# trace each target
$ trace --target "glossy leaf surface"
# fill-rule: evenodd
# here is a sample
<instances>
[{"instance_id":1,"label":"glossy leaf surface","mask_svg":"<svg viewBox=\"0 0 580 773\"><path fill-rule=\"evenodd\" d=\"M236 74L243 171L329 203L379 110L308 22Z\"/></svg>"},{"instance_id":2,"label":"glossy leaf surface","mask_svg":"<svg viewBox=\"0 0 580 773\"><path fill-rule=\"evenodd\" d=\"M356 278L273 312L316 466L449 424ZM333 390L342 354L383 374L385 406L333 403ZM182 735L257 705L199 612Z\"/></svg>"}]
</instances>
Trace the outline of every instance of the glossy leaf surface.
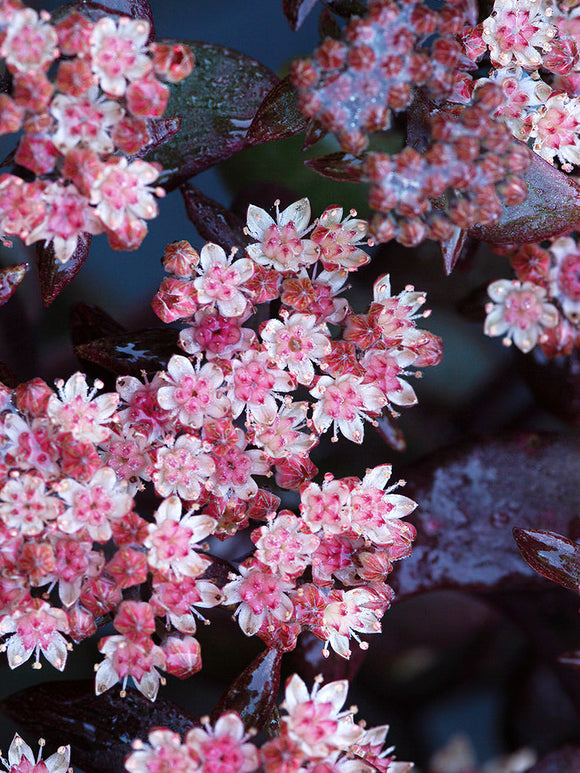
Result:
<instances>
[{"instance_id":1,"label":"glossy leaf surface","mask_svg":"<svg viewBox=\"0 0 580 773\"><path fill-rule=\"evenodd\" d=\"M197 718L170 701L159 699L151 703L137 691L129 687L126 697L120 698L118 689L113 688L100 696L94 696L94 681L51 682L27 688L2 701L1 710L25 729L28 734L44 737L50 745L59 746L65 741L71 745L71 760L86 773L108 773L124 771L124 761L131 748L131 741L138 738L146 741L149 728L163 726L182 734L198 723Z\"/></svg>"},{"instance_id":2,"label":"glossy leaf surface","mask_svg":"<svg viewBox=\"0 0 580 773\"><path fill-rule=\"evenodd\" d=\"M170 191L194 175L231 156L246 146L246 134L265 97L278 82L277 76L258 62L245 55L222 46L200 42L182 41L191 47L195 56L195 66L192 74L181 82L171 86L171 94L165 115L168 119L180 115L182 123L178 135L148 156L148 160L158 161L165 169L160 181Z\"/></svg>"},{"instance_id":3,"label":"glossy leaf surface","mask_svg":"<svg viewBox=\"0 0 580 773\"><path fill-rule=\"evenodd\" d=\"M183 196L188 216L202 238L220 245L227 251L234 247L244 248L248 241L243 232L245 224L240 218L217 202L205 195L191 184L180 187Z\"/></svg>"},{"instance_id":4,"label":"glossy leaf surface","mask_svg":"<svg viewBox=\"0 0 580 773\"><path fill-rule=\"evenodd\" d=\"M280 682L280 670L282 655L280 651L273 649L268 649L263 652L248 666L223 695L212 713L213 722L223 713L230 710L237 711L241 717L247 730L254 728L258 730L268 729L277 722L277 710L276 705Z\"/></svg>"},{"instance_id":5,"label":"glossy leaf surface","mask_svg":"<svg viewBox=\"0 0 580 773\"><path fill-rule=\"evenodd\" d=\"M573 230L580 226L580 188L573 178L565 174L549 164L536 154L532 153L532 163L523 177L528 187L528 197L522 205L504 207L502 216L498 223L470 228L469 235L482 240L500 244L507 243L529 243L538 241Z\"/></svg>"},{"instance_id":6,"label":"glossy leaf surface","mask_svg":"<svg viewBox=\"0 0 580 773\"><path fill-rule=\"evenodd\" d=\"M309 120L299 111L297 103L297 93L288 75L276 85L267 95L258 110L247 133L246 142L250 145L281 139L297 134L305 130Z\"/></svg>"},{"instance_id":7,"label":"glossy leaf surface","mask_svg":"<svg viewBox=\"0 0 580 773\"><path fill-rule=\"evenodd\" d=\"M438 589L452 589L485 592L506 588L512 589L545 587L545 583L522 560L512 536L512 528L547 529L574 538L580 534L580 441L571 437L537 433L517 435L503 439L488 439L437 452L434 456L406 471L407 484L403 493L421 504L409 519L416 526L418 534L411 556L397 566L389 581L400 600L421 592Z\"/></svg>"},{"instance_id":8,"label":"glossy leaf surface","mask_svg":"<svg viewBox=\"0 0 580 773\"><path fill-rule=\"evenodd\" d=\"M29 269L28 263L19 263L7 267L0 270L0 306L5 304L8 301L24 278Z\"/></svg>"},{"instance_id":9,"label":"glossy leaf surface","mask_svg":"<svg viewBox=\"0 0 580 773\"><path fill-rule=\"evenodd\" d=\"M546 578L562 586L578 593L580 589L580 545L574 541L566 538L554 532L548 531L514 528L514 538L523 558L534 571Z\"/></svg>"},{"instance_id":10,"label":"glossy leaf surface","mask_svg":"<svg viewBox=\"0 0 580 773\"><path fill-rule=\"evenodd\" d=\"M69 260L64 264L56 259L54 249L50 246L46 247L41 243L37 243L36 252L42 300L45 306L49 306L72 280L83 266L88 257L92 238L91 234L85 233L80 235L77 248Z\"/></svg>"},{"instance_id":11,"label":"glossy leaf surface","mask_svg":"<svg viewBox=\"0 0 580 773\"><path fill-rule=\"evenodd\" d=\"M347 182L358 183L368 181L363 171L363 165L365 160L364 155L357 157L346 153L338 152L323 157L311 159L304 162L306 166L321 175L330 179L343 182Z\"/></svg>"},{"instance_id":12,"label":"glossy leaf surface","mask_svg":"<svg viewBox=\"0 0 580 773\"><path fill-rule=\"evenodd\" d=\"M170 328L163 328L122 334L99 339L75 347L75 352L78 357L100 366L117 375L130 375L139 376L143 370L150 374L165 367L170 357L180 351L177 344L178 338L178 331Z\"/></svg>"}]
</instances>

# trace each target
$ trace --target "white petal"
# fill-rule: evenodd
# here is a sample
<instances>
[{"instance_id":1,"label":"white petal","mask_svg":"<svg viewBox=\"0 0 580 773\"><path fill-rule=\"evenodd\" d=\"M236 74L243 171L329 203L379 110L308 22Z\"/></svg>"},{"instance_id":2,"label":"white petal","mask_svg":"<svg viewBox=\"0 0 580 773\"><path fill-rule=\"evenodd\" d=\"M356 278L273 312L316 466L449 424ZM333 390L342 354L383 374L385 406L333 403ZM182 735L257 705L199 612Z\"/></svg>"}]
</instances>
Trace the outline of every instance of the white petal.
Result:
<instances>
[{"instance_id":1,"label":"white petal","mask_svg":"<svg viewBox=\"0 0 580 773\"><path fill-rule=\"evenodd\" d=\"M160 682L160 678L158 673L154 668L153 670L145 674L140 681L135 681L136 686L143 695L151 701L156 700Z\"/></svg>"},{"instance_id":2,"label":"white petal","mask_svg":"<svg viewBox=\"0 0 580 773\"><path fill-rule=\"evenodd\" d=\"M252 237L258 240L261 240L265 232L270 226L275 225L275 222L271 216L263 209L251 204L248 208L247 215L247 227L249 232Z\"/></svg>"},{"instance_id":3,"label":"white petal","mask_svg":"<svg viewBox=\"0 0 580 773\"><path fill-rule=\"evenodd\" d=\"M316 697L316 701L322 703L331 703L335 714L340 711L346 700L348 692L348 680L345 679L332 682L325 685L319 690Z\"/></svg>"},{"instance_id":4,"label":"white petal","mask_svg":"<svg viewBox=\"0 0 580 773\"><path fill-rule=\"evenodd\" d=\"M119 681L119 677L117 673L114 669L110 659L106 658L99 666L95 678L95 694L99 695L106 691Z\"/></svg>"},{"instance_id":5,"label":"white petal","mask_svg":"<svg viewBox=\"0 0 580 773\"><path fill-rule=\"evenodd\" d=\"M288 711L290 711L298 704L306 702L310 700L310 695L303 680L295 673L286 683L285 694L285 703Z\"/></svg>"},{"instance_id":6,"label":"white petal","mask_svg":"<svg viewBox=\"0 0 580 773\"><path fill-rule=\"evenodd\" d=\"M293 222L297 232L300 236L306 230L310 222L311 214L311 208L308 198L303 198L288 207L281 213L278 219L278 226L283 227Z\"/></svg>"}]
</instances>

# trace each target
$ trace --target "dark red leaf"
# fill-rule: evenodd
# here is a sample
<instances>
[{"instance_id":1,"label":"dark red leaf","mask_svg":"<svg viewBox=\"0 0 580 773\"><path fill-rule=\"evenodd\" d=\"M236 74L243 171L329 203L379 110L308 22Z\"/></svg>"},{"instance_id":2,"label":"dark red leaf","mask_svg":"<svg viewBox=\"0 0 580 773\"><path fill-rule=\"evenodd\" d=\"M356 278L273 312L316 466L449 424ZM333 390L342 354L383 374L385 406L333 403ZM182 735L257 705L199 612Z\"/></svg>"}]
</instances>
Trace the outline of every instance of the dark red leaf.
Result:
<instances>
[{"instance_id":1,"label":"dark red leaf","mask_svg":"<svg viewBox=\"0 0 580 773\"><path fill-rule=\"evenodd\" d=\"M546 578L566 588L580 592L580 547L577 543L554 532L548 531L514 528L513 532L516 543L524 559L534 571Z\"/></svg>"},{"instance_id":2,"label":"dark red leaf","mask_svg":"<svg viewBox=\"0 0 580 773\"><path fill-rule=\"evenodd\" d=\"M302 150L305 151L311 148L325 136L329 132L317 121L311 120L307 128Z\"/></svg>"},{"instance_id":3,"label":"dark red leaf","mask_svg":"<svg viewBox=\"0 0 580 773\"><path fill-rule=\"evenodd\" d=\"M550 753L544 757L531 768L529 769L528 773L578 773L580 770L580 747L566 746L556 751Z\"/></svg>"},{"instance_id":4,"label":"dark red leaf","mask_svg":"<svg viewBox=\"0 0 580 773\"><path fill-rule=\"evenodd\" d=\"M570 355L551 358L546 357L540 348L536 347L530 354L518 356L522 372L536 399L546 410L572 425L580 427L580 354L578 349L573 349Z\"/></svg>"},{"instance_id":5,"label":"dark red leaf","mask_svg":"<svg viewBox=\"0 0 580 773\"><path fill-rule=\"evenodd\" d=\"M288 76L282 80L269 92L259 108L246 135L246 144L253 145L293 136L305 130L309 120L298 110L297 99L297 93Z\"/></svg>"},{"instance_id":6,"label":"dark red leaf","mask_svg":"<svg viewBox=\"0 0 580 773\"><path fill-rule=\"evenodd\" d=\"M172 118L149 120L147 121L150 138L149 142L134 156L136 157L143 158L168 141L178 133L181 125L181 118L178 116Z\"/></svg>"},{"instance_id":7,"label":"dark red leaf","mask_svg":"<svg viewBox=\"0 0 580 773\"><path fill-rule=\"evenodd\" d=\"M77 248L69 260L64 265L56 259L52 246L45 247L42 243L37 243L36 252L42 300L45 306L49 306L76 275L83 265L88 257L92 238L91 234L85 233L80 236Z\"/></svg>"},{"instance_id":8,"label":"dark red leaf","mask_svg":"<svg viewBox=\"0 0 580 773\"><path fill-rule=\"evenodd\" d=\"M363 172L363 167L365 160L365 154L358 157L345 153L337 152L326 156L305 161L306 166L321 175L330 179L343 182L361 183L367 181L367 179Z\"/></svg>"},{"instance_id":9,"label":"dark red leaf","mask_svg":"<svg viewBox=\"0 0 580 773\"><path fill-rule=\"evenodd\" d=\"M98 306L94 305L90 305L83 302L78 302L72 307L70 317L71 336L73 344L76 346L88 343L97 339L106 337L119 335L126 332L126 328L115 320L106 312Z\"/></svg>"},{"instance_id":10,"label":"dark red leaf","mask_svg":"<svg viewBox=\"0 0 580 773\"><path fill-rule=\"evenodd\" d=\"M333 12L342 17L349 18L354 15L362 16L366 15L368 8L362 0L326 0L327 4Z\"/></svg>"},{"instance_id":11,"label":"dark red leaf","mask_svg":"<svg viewBox=\"0 0 580 773\"><path fill-rule=\"evenodd\" d=\"M455 226L453 234L449 239L441 243L441 249L444 262L445 272L449 275L457 263L465 254L470 245L473 241L469 237L466 231Z\"/></svg>"},{"instance_id":12,"label":"dark red leaf","mask_svg":"<svg viewBox=\"0 0 580 773\"><path fill-rule=\"evenodd\" d=\"M404 434L400 427L387 416L383 416L378 421L378 425L375 429L381 437L390 447L399 452L404 452L406 449L406 443Z\"/></svg>"},{"instance_id":13,"label":"dark red leaf","mask_svg":"<svg viewBox=\"0 0 580 773\"><path fill-rule=\"evenodd\" d=\"M546 586L523 562L512 537L512 527L552 530L574 539L580 532L580 441L573 437L535 433L473 442L443 451L407 470L404 476L409 482L402 492L419 503L419 507L410 519L417 528L417 539L410 557L398 565L390 580L398 598L405 598L421 592L438 589L454 589L486 592L504 588L536 588Z\"/></svg>"},{"instance_id":14,"label":"dark red leaf","mask_svg":"<svg viewBox=\"0 0 580 773\"><path fill-rule=\"evenodd\" d=\"M178 351L178 331L171 328L162 328L121 334L99 339L75 347L75 352L78 357L100 366L117 375L130 375L139 376L142 371L152 373L165 367L170 357Z\"/></svg>"},{"instance_id":15,"label":"dark red leaf","mask_svg":"<svg viewBox=\"0 0 580 773\"><path fill-rule=\"evenodd\" d=\"M318 28L321 40L325 40L326 38L341 39L342 37L342 32L337 20L328 7L324 6L319 15Z\"/></svg>"},{"instance_id":16,"label":"dark red leaf","mask_svg":"<svg viewBox=\"0 0 580 773\"><path fill-rule=\"evenodd\" d=\"M3 305L8 301L24 278L29 269L29 264L25 263L20 263L0 269L0 306Z\"/></svg>"},{"instance_id":17,"label":"dark red leaf","mask_svg":"<svg viewBox=\"0 0 580 773\"><path fill-rule=\"evenodd\" d=\"M276 75L258 62L236 51L217 45L200 42L181 41L190 46L195 56L195 66L191 75L179 83L171 85L171 94L166 111L167 118L180 116L182 121L179 133L147 157L160 163L165 171L159 181L169 190L174 189L196 174L231 156L245 147L247 131L266 96L279 81Z\"/></svg>"},{"instance_id":18,"label":"dark red leaf","mask_svg":"<svg viewBox=\"0 0 580 773\"><path fill-rule=\"evenodd\" d=\"M280 682L280 670L282 655L280 651L273 649L267 649L259 655L242 673L220 699L212 714L212 720L216 720L221 714L227 711L237 711L242 719L247 730L253 728L259 731L270 729L277 724L277 710L276 703Z\"/></svg>"},{"instance_id":19,"label":"dark red leaf","mask_svg":"<svg viewBox=\"0 0 580 773\"><path fill-rule=\"evenodd\" d=\"M282 0L283 11L291 28L295 31L301 26L307 16L315 6L318 0Z\"/></svg>"},{"instance_id":20,"label":"dark red leaf","mask_svg":"<svg viewBox=\"0 0 580 773\"><path fill-rule=\"evenodd\" d=\"M181 187L188 217L194 225L200 236L204 239L218 244L226 250L236 247L244 248L248 241L243 232L245 224L242 219L212 199L206 196L190 183Z\"/></svg>"},{"instance_id":21,"label":"dark red leaf","mask_svg":"<svg viewBox=\"0 0 580 773\"><path fill-rule=\"evenodd\" d=\"M60 746L65 738L72 748L72 762L87 773L107 773L124 771L124 761L131 748L131 739L146 739L150 728L162 726L184 735L192 726L199 724L197 718L172 702L158 698L155 702L150 702L134 689L128 688L126 698L119 697L119 691L114 688L100 696L95 696L93 680L51 682L27 688L5 699L1 705L2 711L33 736L41 736L54 746Z\"/></svg>"},{"instance_id":22,"label":"dark red leaf","mask_svg":"<svg viewBox=\"0 0 580 773\"><path fill-rule=\"evenodd\" d=\"M232 574L236 575L237 573L233 565L225 559L210 553L203 553L207 558L211 560L211 565L207 568L203 574L203 579L212 581L216 585L221 588L229 581Z\"/></svg>"},{"instance_id":23,"label":"dark red leaf","mask_svg":"<svg viewBox=\"0 0 580 773\"><path fill-rule=\"evenodd\" d=\"M504 207L501 221L491 225L477 226L469 231L469 235L475 238L500 244L537 242L575 229L580 227L580 187L574 178L568 176L545 161L536 154L532 152L532 163L523 177L528 187L528 196L523 205Z\"/></svg>"}]
</instances>

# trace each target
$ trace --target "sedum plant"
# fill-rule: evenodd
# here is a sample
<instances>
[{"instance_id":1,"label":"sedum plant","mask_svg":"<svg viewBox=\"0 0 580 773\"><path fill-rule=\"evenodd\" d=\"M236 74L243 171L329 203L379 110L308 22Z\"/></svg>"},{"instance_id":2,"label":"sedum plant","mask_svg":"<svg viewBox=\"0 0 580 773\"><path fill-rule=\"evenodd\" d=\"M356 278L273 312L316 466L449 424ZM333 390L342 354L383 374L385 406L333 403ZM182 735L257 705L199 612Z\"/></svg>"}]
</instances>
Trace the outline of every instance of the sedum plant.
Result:
<instances>
[{"instance_id":1,"label":"sedum plant","mask_svg":"<svg viewBox=\"0 0 580 773\"><path fill-rule=\"evenodd\" d=\"M166 273L150 303L157 320L153 328L129 332L102 309L79 304L72 311L75 354L80 362L53 382L42 372L27 380L3 363L0 384L0 648L4 667L18 673L44 662L67 674L79 650L91 652L94 675L90 687L76 680L13 691L3 702L3 712L53 744L71 743L73 762L89 773L406 773L412 766L384 747L388 726L354 722L357 707L343 708L351 681L394 604L431 590L454 590L479 595L526 628L530 643L560 677L570 702L580 710L577 651L567 653L563 628L579 634L561 594L557 603L564 622L552 632L544 586L531 569L578 593L578 443L569 426L578 423L577 343L580 339L578 13L574 4L547 0L498 0L488 9L466 0L437 4L402 0L283 0L281 11L295 30L318 10L321 44L283 79L236 51L212 44L156 39L152 11L147 1L79 2L39 13L18 0L0 0L0 132L15 142L0 179L0 229L6 250L35 246L41 296L48 307L93 256L104 233L114 250L139 252L148 261L147 222L159 216L158 199L181 188L187 214L203 243L193 247L191 234L169 234L161 263ZM456 265L466 272L478 242L508 258L515 277L495 277L471 302L487 336L500 336L523 353L532 353L529 377L541 400L568 423L568 433L473 439L392 475L394 454L405 449L401 413L423 401L420 378L442 362L446 340L432 330L426 293L398 277L396 241L408 250L409 273L420 278L423 242L436 242L446 271L437 269L435 296L445 294ZM330 201L313 215L309 197L270 187L229 210L194 187L190 179L248 147L273 146L300 133L311 170L338 183L355 182L369 193L362 213ZM259 653L225 691L209 717L165 697L177 679L195 682L218 639L232 657L247 638ZM552 745L542 737L507 748L495 768L506 772L580 763L564 727ZM70 746L59 746L45 761L17 734L2 761L8 773L61 773L69 767ZM433 756L417 750L423 769L436 771L474 770L468 742L451 743ZM0 301L15 309L26 288L27 262L7 265L0 273ZM430 433L429 408L414 425ZM288 676L278 712L281 675ZM381 452L368 452L370 435Z\"/></svg>"}]
</instances>

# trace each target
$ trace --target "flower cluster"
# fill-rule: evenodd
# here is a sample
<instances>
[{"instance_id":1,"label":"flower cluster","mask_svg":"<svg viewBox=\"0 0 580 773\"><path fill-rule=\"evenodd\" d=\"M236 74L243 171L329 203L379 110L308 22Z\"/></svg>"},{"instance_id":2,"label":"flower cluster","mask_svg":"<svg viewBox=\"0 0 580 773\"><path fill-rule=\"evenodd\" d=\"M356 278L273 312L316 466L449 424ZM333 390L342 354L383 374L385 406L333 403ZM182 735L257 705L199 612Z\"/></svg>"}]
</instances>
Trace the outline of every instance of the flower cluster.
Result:
<instances>
[{"instance_id":1,"label":"flower cluster","mask_svg":"<svg viewBox=\"0 0 580 773\"><path fill-rule=\"evenodd\" d=\"M299 92L301 109L308 117L318 120L328 130L334 132L344 151L357 154L366 148L369 133L390 128L393 114L406 109L413 101L416 87L423 86L428 95L438 100L463 91L467 69L474 69L472 64L452 35L462 31L465 21L459 3L445 5L437 12L424 2L400 2L396 0L370 0L368 13L364 17L351 19L345 31L344 40L326 39L311 58L293 63L292 79Z\"/></svg>"},{"instance_id":2,"label":"flower cluster","mask_svg":"<svg viewBox=\"0 0 580 773\"><path fill-rule=\"evenodd\" d=\"M494 303L489 305L485 328L486 335L504 335L506 344L512 341L524 352L528 352L538 343L547 357L569 355L574 347L580 346L580 250L577 233L549 240L545 247L536 244L532 244L506 250L516 275L517 280L498 280L489 286L489 293Z\"/></svg>"},{"instance_id":3,"label":"flower cluster","mask_svg":"<svg viewBox=\"0 0 580 773\"><path fill-rule=\"evenodd\" d=\"M110 614L117 633L100 640L103 659L96 673L97 693L131 678L144 694L154 699L164 671L184 678L201 667L200 645L195 637L197 607L234 606L242 630L282 649L292 649L301 630L311 630L344 658L350 656L350 640L380 630L380 620L394 595L385 581L393 562L409 555L415 530L401 519L414 510L416 503L386 487L392 470L388 464L368 471L363 480L325 478L321 486L309 482L317 471L308 454L328 429L360 444L366 420L375 421L384 409L416 403L407 368L435 364L441 357L440 339L415 327L425 296L409 287L393 297L387 276L377 280L369 312L356 315L339 295L348 274L370 258L360 247L367 224L330 207L309 230L310 206L305 198L272 217L255 206L248 210L248 232L257 240L247 247L246 257L227 256L219 246L208 243L199 255L184 241L168 246L164 263L174 276L166 279L153 304L164 320L186 319L180 343L194 358L177 354L149 380L120 376L115 393L98 394L101 383L90 389L81 372L52 389L39 378L0 394L0 631L11 668L41 654L62 671L71 644L95 633L100 616ZM256 550L220 588L211 580L213 560L204 541L213 535L225 540L252 520L263 523L251 533ZM255 480L274 474L278 489L300 489L300 516L279 507L281 500ZM161 501L154 515L145 518L135 512L134 494L149 485ZM252 329L257 304L279 298L279 315ZM156 618L165 621L165 635L159 640ZM298 387L311 399L292 400ZM329 324L343 335L334 339Z\"/></svg>"},{"instance_id":4,"label":"flower cluster","mask_svg":"<svg viewBox=\"0 0 580 773\"><path fill-rule=\"evenodd\" d=\"M366 730L352 720L355 709L343 710L348 688L347 680L331 682L321 687L318 680L311 693L299 676L294 675L287 682L279 735L259 747L251 739L251 733L246 733L241 719L236 712L224 713L212 726L206 717L201 727L193 727L182 740L179 734L165 728L157 728L150 731L147 744L137 740L133 742L133 751L126 760L125 766L128 773L151 773L171 769L186 773L211 773L218 764L220 773L252 773L259 769L269 773L301 773L314 770L332 771L336 773L371 773L377 769L385 773L408 773L413 763L395 762L393 748L383 749L389 726L381 726Z\"/></svg>"},{"instance_id":5,"label":"flower cluster","mask_svg":"<svg viewBox=\"0 0 580 773\"><path fill-rule=\"evenodd\" d=\"M393 238L408 246L415 246L427 238L443 241L451 236L454 228L468 229L473 226L493 223L500 219L503 204L521 204L527 196L527 187L522 176L532 160L526 147L512 138L507 127L492 118L491 114L503 100L498 86L487 84L476 91L471 105L464 108L443 109L435 111L430 120L432 141L427 151L421 154L409 146L394 155L375 152L368 154L365 169L371 181L370 204L377 212L372 224L373 232L379 241L386 242Z\"/></svg>"},{"instance_id":6,"label":"flower cluster","mask_svg":"<svg viewBox=\"0 0 580 773\"><path fill-rule=\"evenodd\" d=\"M151 121L164 115L170 88L161 81L175 82L187 76L193 68L193 53L183 45L148 44L150 28L148 21L104 16L93 22L74 9L55 22L46 11L39 14L15 1L0 12L0 56L12 77L12 93L0 95L0 125L2 134L23 131L13 158L24 174L5 174L0 177L0 232L20 237L27 245L40 241L53 247L56 258L64 263L72 256L82 233L106 233L114 249L137 249L147 232L146 221L157 216L156 196L162 195L162 189L153 187L161 168L135 157L151 142Z\"/></svg>"}]
</instances>

